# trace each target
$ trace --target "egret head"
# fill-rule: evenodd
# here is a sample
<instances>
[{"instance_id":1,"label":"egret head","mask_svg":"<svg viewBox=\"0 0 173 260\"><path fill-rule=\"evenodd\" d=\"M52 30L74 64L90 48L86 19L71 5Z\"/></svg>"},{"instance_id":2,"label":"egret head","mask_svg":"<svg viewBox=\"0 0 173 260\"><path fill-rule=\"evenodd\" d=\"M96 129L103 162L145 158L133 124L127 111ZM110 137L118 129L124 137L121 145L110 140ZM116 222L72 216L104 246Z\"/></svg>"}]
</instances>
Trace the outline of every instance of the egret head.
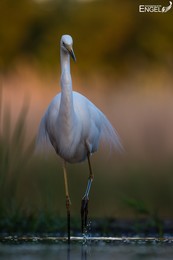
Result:
<instances>
[{"instance_id":1,"label":"egret head","mask_svg":"<svg viewBox=\"0 0 173 260\"><path fill-rule=\"evenodd\" d=\"M69 53L73 60L76 61L76 59L73 49L73 40L71 36L69 35L63 35L61 38L60 46L63 51Z\"/></svg>"}]
</instances>

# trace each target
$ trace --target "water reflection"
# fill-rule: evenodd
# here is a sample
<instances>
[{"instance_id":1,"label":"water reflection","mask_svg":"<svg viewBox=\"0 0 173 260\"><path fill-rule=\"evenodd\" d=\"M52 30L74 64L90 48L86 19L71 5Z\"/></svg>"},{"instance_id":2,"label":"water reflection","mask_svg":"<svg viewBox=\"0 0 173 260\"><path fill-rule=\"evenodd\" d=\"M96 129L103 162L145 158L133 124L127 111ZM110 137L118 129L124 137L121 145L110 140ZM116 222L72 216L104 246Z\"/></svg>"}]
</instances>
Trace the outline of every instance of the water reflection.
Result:
<instances>
[{"instance_id":1,"label":"water reflection","mask_svg":"<svg viewBox=\"0 0 173 260\"><path fill-rule=\"evenodd\" d=\"M96 243L94 240L91 240L87 243L83 243L80 241L74 241L69 245L62 241L54 241L54 243L50 243L50 241L45 243L41 243L36 240L33 242L10 244L6 242L0 241L0 260L26 260L30 259L35 260L56 260L96 260L94 259L105 260L105 259L112 260L118 259L125 260L127 259L132 260L136 260L140 259L147 260L154 260L152 259L163 260L172 259L173 253L173 239L166 239L160 240L154 239L150 241L144 239L137 242L133 240L125 239L121 242L120 239L116 242L110 242L100 241Z\"/></svg>"},{"instance_id":2,"label":"water reflection","mask_svg":"<svg viewBox=\"0 0 173 260\"><path fill-rule=\"evenodd\" d=\"M87 245L82 245L81 250L81 260L87 260L87 249L88 251Z\"/></svg>"},{"instance_id":3,"label":"water reflection","mask_svg":"<svg viewBox=\"0 0 173 260\"><path fill-rule=\"evenodd\" d=\"M87 260L87 256L89 251L90 251L89 244L88 246L86 242L85 244L83 244L81 245L81 249L79 250L81 253L81 260ZM69 260L73 259L73 251L71 249L72 246L70 245L71 244L67 245L67 260Z\"/></svg>"}]
</instances>

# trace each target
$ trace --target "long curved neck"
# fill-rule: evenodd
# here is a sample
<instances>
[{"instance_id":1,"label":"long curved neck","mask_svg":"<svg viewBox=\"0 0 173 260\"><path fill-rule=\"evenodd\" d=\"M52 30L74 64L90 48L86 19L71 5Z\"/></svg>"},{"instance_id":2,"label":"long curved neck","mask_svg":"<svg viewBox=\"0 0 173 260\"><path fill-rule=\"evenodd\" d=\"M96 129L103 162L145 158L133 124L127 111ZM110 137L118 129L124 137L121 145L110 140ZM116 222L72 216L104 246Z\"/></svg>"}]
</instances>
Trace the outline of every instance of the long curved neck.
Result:
<instances>
[{"instance_id":1,"label":"long curved neck","mask_svg":"<svg viewBox=\"0 0 173 260\"><path fill-rule=\"evenodd\" d=\"M69 53L66 52L61 49L60 51L60 55L61 69L61 74L62 72L61 76L61 78L64 70L70 74L70 57Z\"/></svg>"},{"instance_id":2,"label":"long curved neck","mask_svg":"<svg viewBox=\"0 0 173 260\"><path fill-rule=\"evenodd\" d=\"M61 117L61 121L63 119L65 120L65 124L69 126L73 124L74 111L73 102L72 83L72 81L70 71L70 57L68 53L62 50L60 51L61 63L61 100L60 105L59 116Z\"/></svg>"}]
</instances>

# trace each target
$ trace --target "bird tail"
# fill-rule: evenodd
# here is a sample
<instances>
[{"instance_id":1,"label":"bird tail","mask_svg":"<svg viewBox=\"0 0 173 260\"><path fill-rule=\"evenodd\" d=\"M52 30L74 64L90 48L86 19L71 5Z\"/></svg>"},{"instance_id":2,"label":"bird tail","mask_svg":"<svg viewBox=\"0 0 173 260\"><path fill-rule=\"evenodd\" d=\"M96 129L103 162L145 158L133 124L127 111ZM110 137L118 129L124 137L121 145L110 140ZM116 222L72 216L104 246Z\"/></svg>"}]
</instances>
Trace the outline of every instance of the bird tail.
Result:
<instances>
[{"instance_id":1,"label":"bird tail","mask_svg":"<svg viewBox=\"0 0 173 260\"><path fill-rule=\"evenodd\" d=\"M40 154L41 153L46 153L50 151L52 147L50 142L49 137L47 133L45 125L45 121L44 117L43 117L40 124L38 133L36 141L36 153Z\"/></svg>"},{"instance_id":2,"label":"bird tail","mask_svg":"<svg viewBox=\"0 0 173 260\"><path fill-rule=\"evenodd\" d=\"M102 123L101 141L103 144L104 145L108 145L111 151L113 147L116 151L120 153L124 152L124 149L118 134L117 132L105 115L103 115L104 117L104 119Z\"/></svg>"}]
</instances>

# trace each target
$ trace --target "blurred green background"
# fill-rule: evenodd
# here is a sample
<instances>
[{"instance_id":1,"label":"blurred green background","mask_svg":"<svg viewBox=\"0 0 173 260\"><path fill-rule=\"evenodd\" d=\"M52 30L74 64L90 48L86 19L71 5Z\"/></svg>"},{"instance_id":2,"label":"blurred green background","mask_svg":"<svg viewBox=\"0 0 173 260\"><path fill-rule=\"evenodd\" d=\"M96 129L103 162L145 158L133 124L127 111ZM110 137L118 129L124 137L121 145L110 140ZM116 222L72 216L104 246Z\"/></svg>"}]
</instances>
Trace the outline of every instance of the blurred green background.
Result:
<instances>
[{"instance_id":1,"label":"blurred green background","mask_svg":"<svg viewBox=\"0 0 173 260\"><path fill-rule=\"evenodd\" d=\"M59 64L59 42L62 34L71 34L74 41L74 49L77 59L77 63L72 65L72 73L74 89L83 93L104 111L118 131L125 149L125 153L120 155L103 148L92 158L95 177L90 197L89 213L91 217L121 219L131 219L146 218L152 220L157 226L158 220L171 219L173 215L173 113L173 91L172 87L173 55L173 12L172 8L168 13L139 13L139 4L159 4L163 6L169 6L169 1L133 1L99 0L95 1L55 0L20 0L16 1L8 0L1 0L0 10L0 121L0 226L2 231L31 231L35 230L54 231L60 226L65 226L63 219L66 213L65 206L64 186L61 162L53 152L45 156L40 156L35 153L35 138L41 116L54 95L60 91L59 84L60 71ZM72 205L72 215L77 218L80 216L80 203L86 186L88 175L87 163L69 165L69 182Z\"/></svg>"}]
</instances>

